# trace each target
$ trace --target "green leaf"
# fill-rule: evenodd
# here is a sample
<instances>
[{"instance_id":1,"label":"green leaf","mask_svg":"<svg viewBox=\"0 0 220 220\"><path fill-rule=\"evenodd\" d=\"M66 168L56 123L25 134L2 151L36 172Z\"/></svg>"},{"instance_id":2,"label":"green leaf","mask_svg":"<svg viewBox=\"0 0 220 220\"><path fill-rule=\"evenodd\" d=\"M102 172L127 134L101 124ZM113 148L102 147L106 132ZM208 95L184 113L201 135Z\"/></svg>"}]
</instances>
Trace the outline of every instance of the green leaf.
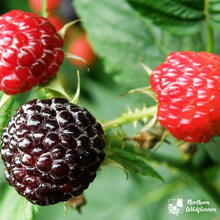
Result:
<instances>
[{"instance_id":1,"label":"green leaf","mask_svg":"<svg viewBox=\"0 0 220 220\"><path fill-rule=\"evenodd\" d=\"M190 37L181 37L173 36L157 28L150 22L142 19L138 13L124 0L104 0L100 1L94 0L74 0L74 6L78 14L83 21L82 24L86 30L88 38L89 39L96 54L103 59L106 72L110 73L114 76L114 80L119 84L125 87L126 91L134 88L145 87L149 85L149 77L138 60L138 56L150 69L154 69L158 65L165 60L165 56L169 53L175 50L181 51L186 50L200 51L204 49L201 33Z\"/></svg>"},{"instance_id":2,"label":"green leaf","mask_svg":"<svg viewBox=\"0 0 220 220\"><path fill-rule=\"evenodd\" d=\"M158 1L152 0L125 0L135 9L143 16L151 20L154 24L167 31L173 34L186 36L187 35L191 35L199 32L203 29L205 17L204 12L204 0L197 0L192 3L187 0L180 0L182 1L176 0L171 1L169 0L162 0Z\"/></svg>"},{"instance_id":3,"label":"green leaf","mask_svg":"<svg viewBox=\"0 0 220 220\"><path fill-rule=\"evenodd\" d=\"M111 148L109 153L108 151L107 153L108 157L113 160L122 165L126 170L131 172L134 173L138 173L144 176L150 176L159 179L163 181L163 179L157 171L153 169L149 164L148 166L147 160L139 155L138 155L133 152L127 151L124 147L123 149L117 148Z\"/></svg>"},{"instance_id":4,"label":"green leaf","mask_svg":"<svg viewBox=\"0 0 220 220\"><path fill-rule=\"evenodd\" d=\"M24 198L17 194L17 193L12 187L8 186L7 186L3 193L1 191L0 202L0 219L5 220L30 220L34 219L34 218L39 210L39 206L34 205L30 203Z\"/></svg>"},{"instance_id":5,"label":"green leaf","mask_svg":"<svg viewBox=\"0 0 220 220\"><path fill-rule=\"evenodd\" d=\"M48 95L50 97L58 97L56 96L64 98L70 101L71 99L67 93L66 93L59 80L56 74L52 79L50 79L47 83L40 87L39 88L38 90L42 90L43 89L47 91L46 95Z\"/></svg>"},{"instance_id":6,"label":"green leaf","mask_svg":"<svg viewBox=\"0 0 220 220\"><path fill-rule=\"evenodd\" d=\"M140 56L143 61L147 61L151 66L156 66L158 60L160 61L164 60L164 54L157 46L154 41L146 26L139 18L135 11L126 3L122 0L110 0L112 1L104 0L100 1L92 0L87 0L79 1L75 1L75 7L83 21L82 23L87 31L88 37L97 54L104 59L104 62L107 72L113 73L117 82L129 85L146 85L148 82L148 77L138 61L138 56Z\"/></svg>"},{"instance_id":7,"label":"green leaf","mask_svg":"<svg viewBox=\"0 0 220 220\"><path fill-rule=\"evenodd\" d=\"M220 137L217 137L213 138L213 141L202 145L201 147L205 148L204 149L208 154L214 163L219 164L220 164L220 147L218 143L219 143L220 139Z\"/></svg>"},{"instance_id":8,"label":"green leaf","mask_svg":"<svg viewBox=\"0 0 220 220\"><path fill-rule=\"evenodd\" d=\"M126 179L128 179L129 176L125 168L120 164L115 161L108 158L105 158L105 159L102 164L103 167L108 166L115 167L120 169L124 171L126 175Z\"/></svg>"}]
</instances>

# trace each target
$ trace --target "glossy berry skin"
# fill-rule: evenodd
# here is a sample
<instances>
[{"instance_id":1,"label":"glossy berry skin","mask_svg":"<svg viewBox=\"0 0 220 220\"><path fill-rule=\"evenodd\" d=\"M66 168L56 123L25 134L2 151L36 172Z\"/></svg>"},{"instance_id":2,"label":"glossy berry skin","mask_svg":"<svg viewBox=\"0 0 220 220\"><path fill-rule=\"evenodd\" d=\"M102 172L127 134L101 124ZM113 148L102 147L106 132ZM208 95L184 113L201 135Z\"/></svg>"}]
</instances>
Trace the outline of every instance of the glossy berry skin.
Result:
<instances>
[{"instance_id":1,"label":"glossy berry skin","mask_svg":"<svg viewBox=\"0 0 220 220\"><path fill-rule=\"evenodd\" d=\"M54 26L49 21L49 20L32 13L23 12L19 10L14 10L0 16L0 90L3 90L7 94L11 95L19 93L23 93L29 90L34 86L43 84L55 75L63 61L64 55L62 49L63 45L63 41L56 31Z\"/></svg>"},{"instance_id":2,"label":"glossy berry skin","mask_svg":"<svg viewBox=\"0 0 220 220\"><path fill-rule=\"evenodd\" d=\"M157 117L159 122L170 131L175 138L189 142L197 142L204 143L209 141L214 136L218 136L220 133L220 59L217 55L204 52L195 53L190 51L185 52L174 52L168 55L165 62L161 63L153 72L150 78L150 82L152 89L156 92L159 103Z\"/></svg>"},{"instance_id":3,"label":"glossy berry skin","mask_svg":"<svg viewBox=\"0 0 220 220\"><path fill-rule=\"evenodd\" d=\"M5 177L9 184L14 187L19 194L34 204L45 206L68 200L83 193L83 192L96 177L96 173L104 159L105 155L104 151L105 141L103 137L103 130L101 126L91 114L86 109L70 103L66 100L61 98L54 98L40 101L36 99L28 102L19 108L10 120L2 134L1 143L1 154L5 167L6 165Z\"/></svg>"}]
</instances>

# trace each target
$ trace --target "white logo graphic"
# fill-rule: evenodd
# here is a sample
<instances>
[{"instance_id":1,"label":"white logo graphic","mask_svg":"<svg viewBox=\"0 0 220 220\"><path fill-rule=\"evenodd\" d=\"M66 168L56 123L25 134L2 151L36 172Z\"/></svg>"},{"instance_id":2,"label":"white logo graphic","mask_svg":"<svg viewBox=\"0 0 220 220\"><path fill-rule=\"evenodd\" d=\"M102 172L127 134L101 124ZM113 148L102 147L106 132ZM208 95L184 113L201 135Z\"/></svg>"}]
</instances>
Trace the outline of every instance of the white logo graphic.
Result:
<instances>
[{"instance_id":1,"label":"white logo graphic","mask_svg":"<svg viewBox=\"0 0 220 220\"><path fill-rule=\"evenodd\" d=\"M183 199L177 198L179 199L169 199L168 202L168 210L169 214L172 214L178 216L178 215L183 213Z\"/></svg>"}]
</instances>

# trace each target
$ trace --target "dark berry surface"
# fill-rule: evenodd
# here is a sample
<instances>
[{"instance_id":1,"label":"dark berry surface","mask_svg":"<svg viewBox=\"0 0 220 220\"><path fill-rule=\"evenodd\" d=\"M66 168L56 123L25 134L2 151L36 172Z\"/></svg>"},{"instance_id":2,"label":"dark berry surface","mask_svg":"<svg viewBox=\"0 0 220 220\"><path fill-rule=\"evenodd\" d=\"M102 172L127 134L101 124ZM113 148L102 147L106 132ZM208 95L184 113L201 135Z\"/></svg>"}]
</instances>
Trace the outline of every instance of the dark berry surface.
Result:
<instances>
[{"instance_id":1,"label":"dark berry surface","mask_svg":"<svg viewBox=\"0 0 220 220\"><path fill-rule=\"evenodd\" d=\"M23 93L31 89L33 86L44 83L54 76L59 69L59 67L62 63L64 56L62 49L63 45L63 40L56 31L54 26L50 23L48 19L44 18L33 13L23 12L19 10L14 10L0 16L0 90L1 90L10 95L19 93Z\"/></svg>"},{"instance_id":2,"label":"dark berry surface","mask_svg":"<svg viewBox=\"0 0 220 220\"><path fill-rule=\"evenodd\" d=\"M41 100L36 99L28 102L19 108L13 117L11 118L2 134L1 143L1 153L2 159L6 167L5 177L11 186L15 187L18 193L34 204L42 205L43 206L53 204L70 199L83 193L83 192L96 177L96 173L104 159L105 155L104 151L105 141L103 137L103 130L101 126L91 114L86 109L70 103L67 100L60 98Z\"/></svg>"}]
</instances>

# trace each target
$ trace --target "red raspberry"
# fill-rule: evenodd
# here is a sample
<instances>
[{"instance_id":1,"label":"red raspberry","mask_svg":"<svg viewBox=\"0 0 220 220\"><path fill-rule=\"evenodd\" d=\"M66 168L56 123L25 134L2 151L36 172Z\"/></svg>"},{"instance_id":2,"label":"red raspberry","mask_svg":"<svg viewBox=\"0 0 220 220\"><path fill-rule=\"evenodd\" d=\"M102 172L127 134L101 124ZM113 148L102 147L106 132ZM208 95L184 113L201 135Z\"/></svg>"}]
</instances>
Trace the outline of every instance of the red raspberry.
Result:
<instances>
[{"instance_id":1,"label":"red raspberry","mask_svg":"<svg viewBox=\"0 0 220 220\"><path fill-rule=\"evenodd\" d=\"M49 20L32 13L23 12L19 10L14 10L0 16L0 90L3 90L6 94L12 95L20 92L23 93L29 90L34 86L38 84L40 85L44 83L54 76L59 69L59 67L62 63L64 56L64 54L62 50L63 42L62 38L56 32L55 28L49 21Z\"/></svg>"},{"instance_id":2,"label":"red raspberry","mask_svg":"<svg viewBox=\"0 0 220 220\"><path fill-rule=\"evenodd\" d=\"M45 206L68 200L83 193L83 192L96 177L96 173L104 159L105 155L104 149L105 143L102 126L96 120L86 109L70 103L67 100L58 98L42 100L32 100L21 106L10 120L2 134L1 141L1 153L2 159L6 167L5 176L10 185L15 187L18 193L34 204Z\"/></svg>"},{"instance_id":3,"label":"red raspberry","mask_svg":"<svg viewBox=\"0 0 220 220\"><path fill-rule=\"evenodd\" d=\"M150 82L152 89L156 92L159 103L157 117L159 122L170 131L171 134L178 139L190 142L197 142L204 143L209 141L212 137L220 134L220 59L217 55L204 52L195 53L190 51L185 52L174 52L168 55L165 62L159 65L153 72L150 78Z\"/></svg>"}]
</instances>

